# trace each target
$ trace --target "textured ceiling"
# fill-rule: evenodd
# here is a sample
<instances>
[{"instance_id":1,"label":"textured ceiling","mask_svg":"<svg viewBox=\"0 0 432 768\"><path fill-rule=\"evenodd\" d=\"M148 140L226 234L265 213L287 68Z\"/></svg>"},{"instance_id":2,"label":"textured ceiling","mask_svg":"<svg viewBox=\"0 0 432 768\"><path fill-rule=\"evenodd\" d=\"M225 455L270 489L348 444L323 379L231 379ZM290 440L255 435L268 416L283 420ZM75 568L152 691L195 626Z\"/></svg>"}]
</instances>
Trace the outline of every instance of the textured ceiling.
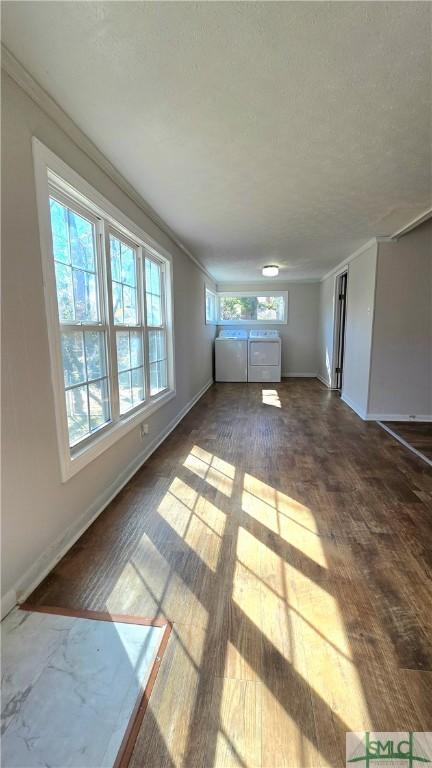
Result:
<instances>
[{"instance_id":1,"label":"textured ceiling","mask_svg":"<svg viewBox=\"0 0 432 768\"><path fill-rule=\"evenodd\" d=\"M281 280L320 275L373 236L393 233L430 205L431 163L431 4L420 2L201 2L41 2L3 2L3 37L5 44L178 235L217 280L258 280L262 264L276 262L282 266Z\"/></svg>"}]
</instances>

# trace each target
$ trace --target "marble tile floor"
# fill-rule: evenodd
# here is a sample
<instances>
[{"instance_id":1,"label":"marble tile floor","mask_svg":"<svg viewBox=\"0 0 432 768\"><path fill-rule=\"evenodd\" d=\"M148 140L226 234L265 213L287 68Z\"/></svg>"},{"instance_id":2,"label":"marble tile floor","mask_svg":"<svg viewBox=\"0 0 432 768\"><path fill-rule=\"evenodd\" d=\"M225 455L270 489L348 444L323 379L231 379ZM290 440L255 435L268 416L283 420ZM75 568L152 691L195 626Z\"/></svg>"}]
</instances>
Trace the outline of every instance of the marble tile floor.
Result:
<instances>
[{"instance_id":1,"label":"marble tile floor","mask_svg":"<svg viewBox=\"0 0 432 768\"><path fill-rule=\"evenodd\" d=\"M4 768L29 768L35 766L54 768L111 768L114 764L136 703L149 678L164 632L164 627L82 618L23 610L16 608L2 621L2 687L1 742L2 764Z\"/></svg>"}]
</instances>

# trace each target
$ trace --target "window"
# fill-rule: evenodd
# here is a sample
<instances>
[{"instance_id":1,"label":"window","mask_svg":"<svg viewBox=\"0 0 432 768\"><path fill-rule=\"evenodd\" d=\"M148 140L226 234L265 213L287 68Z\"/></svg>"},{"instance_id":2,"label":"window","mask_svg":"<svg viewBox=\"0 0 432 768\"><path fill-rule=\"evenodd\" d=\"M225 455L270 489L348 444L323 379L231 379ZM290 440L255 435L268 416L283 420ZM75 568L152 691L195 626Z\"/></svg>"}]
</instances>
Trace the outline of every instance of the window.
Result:
<instances>
[{"instance_id":1,"label":"window","mask_svg":"<svg viewBox=\"0 0 432 768\"><path fill-rule=\"evenodd\" d=\"M167 387L167 351L165 317L163 294L163 269L161 264L148 257L145 259L146 281L147 332L148 341L150 372L150 395L156 395Z\"/></svg>"},{"instance_id":2,"label":"window","mask_svg":"<svg viewBox=\"0 0 432 768\"><path fill-rule=\"evenodd\" d=\"M117 375L119 398L119 409L121 416L145 400L145 390L143 344L144 317L138 288L141 276L139 266L138 249L119 235L110 232L109 239L113 321L115 327L115 355L117 363Z\"/></svg>"},{"instance_id":3,"label":"window","mask_svg":"<svg viewBox=\"0 0 432 768\"><path fill-rule=\"evenodd\" d=\"M34 149L45 285L54 395L63 479L67 479L151 412L175 395L173 355L170 258L131 222L35 139Z\"/></svg>"},{"instance_id":4,"label":"window","mask_svg":"<svg viewBox=\"0 0 432 768\"><path fill-rule=\"evenodd\" d=\"M241 294L231 292L218 293L218 322L221 324L244 323L276 323L283 324L287 322L288 292L272 291L272 296L263 296L256 293L245 292Z\"/></svg>"},{"instance_id":5,"label":"window","mask_svg":"<svg viewBox=\"0 0 432 768\"><path fill-rule=\"evenodd\" d=\"M205 289L205 318L206 324L217 324L217 297L215 293L206 286Z\"/></svg>"},{"instance_id":6,"label":"window","mask_svg":"<svg viewBox=\"0 0 432 768\"><path fill-rule=\"evenodd\" d=\"M60 333L66 407L70 447L74 445L90 435L110 420L109 393L106 359L106 330L100 298L98 274L98 257L96 243L95 220L51 194L49 201Z\"/></svg>"}]
</instances>

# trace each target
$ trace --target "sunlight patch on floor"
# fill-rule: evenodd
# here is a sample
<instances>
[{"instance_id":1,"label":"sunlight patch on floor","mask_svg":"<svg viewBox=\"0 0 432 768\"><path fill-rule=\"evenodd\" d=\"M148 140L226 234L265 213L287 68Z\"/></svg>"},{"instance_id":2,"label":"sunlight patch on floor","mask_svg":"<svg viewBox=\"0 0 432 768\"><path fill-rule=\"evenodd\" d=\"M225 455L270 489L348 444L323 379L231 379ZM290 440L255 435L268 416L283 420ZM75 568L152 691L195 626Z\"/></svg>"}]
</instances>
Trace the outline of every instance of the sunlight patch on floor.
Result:
<instances>
[{"instance_id":1,"label":"sunlight patch on floor","mask_svg":"<svg viewBox=\"0 0 432 768\"><path fill-rule=\"evenodd\" d=\"M168 524L203 561L213 572L217 568L221 543L221 537L224 531L226 515L213 504L193 490L190 486L178 478L175 478L158 506L158 513Z\"/></svg>"},{"instance_id":2,"label":"sunlight patch on floor","mask_svg":"<svg viewBox=\"0 0 432 768\"><path fill-rule=\"evenodd\" d=\"M262 400L263 404L271 406L278 408L282 408L281 403L277 390L271 389L262 389Z\"/></svg>"},{"instance_id":3,"label":"sunlight patch on floor","mask_svg":"<svg viewBox=\"0 0 432 768\"><path fill-rule=\"evenodd\" d=\"M249 768L261 765L261 686L249 681L226 678L216 678L214 682L214 698L220 701L220 707L214 764L226 768L245 766Z\"/></svg>"},{"instance_id":4,"label":"sunlight patch on floor","mask_svg":"<svg viewBox=\"0 0 432 768\"><path fill-rule=\"evenodd\" d=\"M262 684L262 753L265 758L263 765L268 766L300 767L307 766L332 767L335 763L327 762L312 740L307 734L314 734L313 716L307 688L300 683L296 686L296 678L276 676L266 685Z\"/></svg>"},{"instance_id":5,"label":"sunlight patch on floor","mask_svg":"<svg viewBox=\"0 0 432 768\"><path fill-rule=\"evenodd\" d=\"M360 677L353 662L351 648L337 599L332 595L333 584L326 566L325 556L312 513L305 507L281 494L284 510L284 515L275 507L281 500L271 487L247 475L242 499L243 510L262 523L293 547L292 552L280 554L272 548L277 541L270 535L267 543L257 539L251 531L239 528L236 565L233 588L233 598L238 606L261 632L264 670L272 669L282 678L297 673L303 696L308 686L316 694L317 702L323 701L330 711L337 712L348 728L355 730L359 722L363 726L369 722L367 706ZM301 525L286 516L288 510L302 520ZM249 489L258 492L263 499L250 493Z\"/></svg>"},{"instance_id":6,"label":"sunlight patch on floor","mask_svg":"<svg viewBox=\"0 0 432 768\"><path fill-rule=\"evenodd\" d=\"M191 452L185 461L183 466L200 478L206 481L207 483L226 496L231 498L233 483L233 479L212 464L207 462L195 455ZM213 462L214 457L211 458Z\"/></svg>"},{"instance_id":7,"label":"sunlight patch on floor","mask_svg":"<svg viewBox=\"0 0 432 768\"><path fill-rule=\"evenodd\" d=\"M187 506L175 496L168 491L162 499L157 509L157 511L160 515L179 536L184 538L192 516L192 509Z\"/></svg>"},{"instance_id":8,"label":"sunlight patch on floor","mask_svg":"<svg viewBox=\"0 0 432 768\"><path fill-rule=\"evenodd\" d=\"M137 595L142 600L146 606L146 615L153 617L157 615L159 606L156 598L152 596L151 592L143 585L141 577L131 562L127 562L117 578L115 583L110 593L105 602L107 610L112 614L123 612L133 615L136 611L137 607Z\"/></svg>"},{"instance_id":9,"label":"sunlight patch on floor","mask_svg":"<svg viewBox=\"0 0 432 768\"><path fill-rule=\"evenodd\" d=\"M215 505L203 496L199 496L193 512L205 522L209 529L220 536L222 536L224 532L226 521L226 514Z\"/></svg>"},{"instance_id":10,"label":"sunlight patch on floor","mask_svg":"<svg viewBox=\"0 0 432 768\"><path fill-rule=\"evenodd\" d=\"M199 494L189 485L176 476L168 488L169 492L190 509L193 509L196 503Z\"/></svg>"},{"instance_id":11,"label":"sunlight patch on floor","mask_svg":"<svg viewBox=\"0 0 432 768\"><path fill-rule=\"evenodd\" d=\"M179 556L176 565L172 568L164 555L164 546L169 552L170 544L162 534L161 539L157 547L146 535L141 538L140 545L134 553L132 563L142 581L140 591L137 595L140 605L152 601L157 605L162 615L173 621L185 620L184 617L193 616L195 624L201 627L207 626L208 618L207 610L195 594L194 583L189 587L187 581L195 575L187 570L187 555L178 551Z\"/></svg>"},{"instance_id":12,"label":"sunlight patch on floor","mask_svg":"<svg viewBox=\"0 0 432 768\"><path fill-rule=\"evenodd\" d=\"M184 764L183 759L188 753L197 692L200 676L200 665L204 639L201 632L195 631L193 637L191 629L175 624L173 630L173 636L170 641L173 646L171 666L177 674L174 684L167 683L164 688L160 703L152 713L160 733L164 735L164 747L169 755L169 765L173 768L181 768ZM188 695L182 697L182 690L188 691ZM197 660L195 665L191 659L191 654ZM150 699L150 709L152 709L152 699Z\"/></svg>"},{"instance_id":13,"label":"sunlight patch on floor","mask_svg":"<svg viewBox=\"0 0 432 768\"><path fill-rule=\"evenodd\" d=\"M322 567L327 569L327 563L313 514L308 508L286 495L278 491L249 474L245 472L242 497L242 510L259 522L271 531L278 534L282 539Z\"/></svg>"},{"instance_id":14,"label":"sunlight patch on floor","mask_svg":"<svg viewBox=\"0 0 432 768\"><path fill-rule=\"evenodd\" d=\"M234 479L236 470L235 466L198 446L194 445L191 450L190 454L200 459L209 465L211 465L231 479Z\"/></svg>"}]
</instances>

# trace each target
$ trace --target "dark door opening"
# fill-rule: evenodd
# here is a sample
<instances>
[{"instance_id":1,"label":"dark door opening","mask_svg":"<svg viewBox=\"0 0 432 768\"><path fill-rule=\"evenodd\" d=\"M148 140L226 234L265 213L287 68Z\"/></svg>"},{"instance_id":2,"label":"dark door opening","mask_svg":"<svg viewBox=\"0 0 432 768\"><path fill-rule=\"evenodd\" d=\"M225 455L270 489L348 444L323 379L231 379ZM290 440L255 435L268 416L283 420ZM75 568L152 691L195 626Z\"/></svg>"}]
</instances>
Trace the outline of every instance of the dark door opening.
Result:
<instances>
[{"instance_id":1,"label":"dark door opening","mask_svg":"<svg viewBox=\"0 0 432 768\"><path fill-rule=\"evenodd\" d=\"M340 393L342 392L345 343L346 309L347 281L347 271L337 277L337 283L336 287L337 293L337 342L336 365L335 371L336 375L336 387Z\"/></svg>"}]
</instances>

